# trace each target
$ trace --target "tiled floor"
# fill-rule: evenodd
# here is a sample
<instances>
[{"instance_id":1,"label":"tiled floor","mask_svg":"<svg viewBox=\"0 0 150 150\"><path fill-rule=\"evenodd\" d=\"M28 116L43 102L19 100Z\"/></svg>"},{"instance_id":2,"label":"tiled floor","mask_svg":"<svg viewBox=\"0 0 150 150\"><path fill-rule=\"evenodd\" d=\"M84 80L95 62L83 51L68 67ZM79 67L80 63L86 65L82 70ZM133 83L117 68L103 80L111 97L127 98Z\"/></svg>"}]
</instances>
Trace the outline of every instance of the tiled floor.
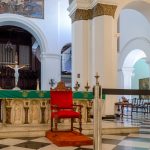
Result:
<instances>
[{"instance_id":1,"label":"tiled floor","mask_svg":"<svg viewBox=\"0 0 150 150\"><path fill-rule=\"evenodd\" d=\"M0 149L5 150L93 150L93 145L89 146L73 147L58 147L46 138L44 137L39 137L37 138L13 138L1 139L0 142ZM150 148L150 135L146 134L132 134L126 135L128 134L123 134L121 135L103 135L102 138L102 150L149 150Z\"/></svg>"},{"instance_id":2,"label":"tiled floor","mask_svg":"<svg viewBox=\"0 0 150 150\"><path fill-rule=\"evenodd\" d=\"M102 125L104 127L125 127L140 126L141 128L140 133L134 134L130 134L110 135L103 135L102 138L102 150L150 150L150 116L148 116L141 114L137 115L135 114L133 118L129 117L124 117L123 119L117 118L119 119L111 119L103 120ZM0 149L5 150L93 150L93 145L89 146L73 147L59 147L55 145L45 137L39 137L35 138L14 138L0 139ZM91 138L93 138L92 135Z\"/></svg>"}]
</instances>

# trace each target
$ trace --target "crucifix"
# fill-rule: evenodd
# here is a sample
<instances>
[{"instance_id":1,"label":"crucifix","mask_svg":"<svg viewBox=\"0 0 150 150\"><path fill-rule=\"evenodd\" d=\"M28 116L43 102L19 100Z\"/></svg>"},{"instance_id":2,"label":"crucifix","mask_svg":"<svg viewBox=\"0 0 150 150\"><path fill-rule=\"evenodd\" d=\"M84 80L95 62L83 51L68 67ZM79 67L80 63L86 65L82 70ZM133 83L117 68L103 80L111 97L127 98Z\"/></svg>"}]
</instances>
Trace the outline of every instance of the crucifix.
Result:
<instances>
[{"instance_id":1,"label":"crucifix","mask_svg":"<svg viewBox=\"0 0 150 150\"><path fill-rule=\"evenodd\" d=\"M14 65L6 65L9 67L13 69L14 69L15 73L14 75L15 77L15 87L12 89L16 90L20 90L20 88L18 86L19 73L19 69L24 68L29 66L25 65L18 65L18 57L16 53L15 57L15 61Z\"/></svg>"}]
</instances>

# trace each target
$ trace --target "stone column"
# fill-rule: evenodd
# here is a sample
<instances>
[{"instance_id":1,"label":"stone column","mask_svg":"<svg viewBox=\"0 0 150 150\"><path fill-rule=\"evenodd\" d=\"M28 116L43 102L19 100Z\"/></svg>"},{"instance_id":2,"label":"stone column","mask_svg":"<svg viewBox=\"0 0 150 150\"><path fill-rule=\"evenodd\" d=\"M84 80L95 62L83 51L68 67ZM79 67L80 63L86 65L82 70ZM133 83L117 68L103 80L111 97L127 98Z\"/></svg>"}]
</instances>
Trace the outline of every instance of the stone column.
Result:
<instances>
[{"instance_id":1,"label":"stone column","mask_svg":"<svg viewBox=\"0 0 150 150\"><path fill-rule=\"evenodd\" d=\"M29 114L30 101L26 100L24 101L24 105L25 117L24 124L29 124L29 116L28 118Z\"/></svg>"},{"instance_id":2,"label":"stone column","mask_svg":"<svg viewBox=\"0 0 150 150\"><path fill-rule=\"evenodd\" d=\"M44 124L45 122L45 113L47 101L43 100L44 101L40 101L41 115L41 122L39 123Z\"/></svg>"},{"instance_id":3,"label":"stone column","mask_svg":"<svg viewBox=\"0 0 150 150\"><path fill-rule=\"evenodd\" d=\"M73 23L72 27L73 31L73 39L72 43L73 47L73 83L76 79L81 83L81 87L86 86L87 79L91 87L94 85L94 76L97 71L100 76L101 83L104 88L117 88L117 48L116 50L117 41L116 34L114 30L115 22L114 18L115 11L117 7L116 5L108 4L103 4L99 3L99 0L95 0L90 2L81 0L80 2L76 0L71 4L72 9L70 8L71 15ZM115 96L107 96L104 105L110 106L103 109L103 115L114 115L114 103L117 101ZM78 73L80 78L78 79ZM76 10L74 7L77 6ZM73 4L76 5L73 7ZM83 88L79 89L82 90Z\"/></svg>"},{"instance_id":4,"label":"stone column","mask_svg":"<svg viewBox=\"0 0 150 150\"><path fill-rule=\"evenodd\" d=\"M117 39L115 36L116 32L115 34L114 27L115 21L113 17L116 9L116 5L103 4L97 3L97 4L93 9L93 16L95 16L92 20L92 49L91 70L92 81L90 82L94 83L94 75L97 71L100 76L100 82L103 88L116 88L117 86L117 51L116 47ZM117 100L116 96L108 95L106 95L106 98L103 105L103 116L112 115L114 115L114 104Z\"/></svg>"},{"instance_id":5,"label":"stone column","mask_svg":"<svg viewBox=\"0 0 150 150\"><path fill-rule=\"evenodd\" d=\"M90 6L90 5L89 1L81 0L74 0L70 5L68 9L69 10L72 21L72 86L74 87L77 81L80 85L79 91L80 90L84 90L84 88L87 83L87 81L90 85L89 78L89 69L88 71L89 65L89 61L90 55L89 51L92 49L90 47L91 43L91 39L90 41L91 35L90 37L91 31L90 33L91 23L91 10L88 10Z\"/></svg>"},{"instance_id":6,"label":"stone column","mask_svg":"<svg viewBox=\"0 0 150 150\"><path fill-rule=\"evenodd\" d=\"M11 117L12 103L12 99L6 99L5 102L6 116L6 121L5 119L6 124L11 124L12 122L11 121Z\"/></svg>"},{"instance_id":7,"label":"stone column","mask_svg":"<svg viewBox=\"0 0 150 150\"><path fill-rule=\"evenodd\" d=\"M77 21L72 24L72 85L74 88L75 83L78 82L80 86L80 89L78 90L83 90L88 80L87 75L88 77L87 63L88 65L88 44L87 46L88 40L88 22L84 20L79 20L81 21Z\"/></svg>"},{"instance_id":8,"label":"stone column","mask_svg":"<svg viewBox=\"0 0 150 150\"><path fill-rule=\"evenodd\" d=\"M126 67L122 68L122 69L124 81L124 89L131 89L131 82L132 84L131 79L133 74L134 68L130 67Z\"/></svg>"},{"instance_id":9,"label":"stone column","mask_svg":"<svg viewBox=\"0 0 150 150\"><path fill-rule=\"evenodd\" d=\"M50 54L42 53L41 56L41 89L44 90L49 90L50 88L50 87L49 83L52 78L55 82L56 82L60 81L61 76L60 67L60 63L61 59L60 55L56 54Z\"/></svg>"},{"instance_id":10,"label":"stone column","mask_svg":"<svg viewBox=\"0 0 150 150\"><path fill-rule=\"evenodd\" d=\"M134 68L130 67L124 67L123 69L122 67L123 77L124 81L123 79L124 87L124 89L131 89L132 87L132 77L134 74L133 75ZM127 95L125 96L129 99L131 99L131 96Z\"/></svg>"}]
</instances>

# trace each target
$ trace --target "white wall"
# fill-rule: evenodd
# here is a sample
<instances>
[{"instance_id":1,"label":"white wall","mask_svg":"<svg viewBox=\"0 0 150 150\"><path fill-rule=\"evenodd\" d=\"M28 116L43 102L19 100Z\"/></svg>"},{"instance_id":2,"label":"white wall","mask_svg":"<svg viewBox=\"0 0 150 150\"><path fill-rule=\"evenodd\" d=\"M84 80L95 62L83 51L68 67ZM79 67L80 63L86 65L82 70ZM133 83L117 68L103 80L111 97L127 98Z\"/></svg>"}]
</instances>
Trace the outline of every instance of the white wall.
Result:
<instances>
[{"instance_id":1,"label":"white wall","mask_svg":"<svg viewBox=\"0 0 150 150\"><path fill-rule=\"evenodd\" d=\"M134 49L139 49L143 51L146 55L147 58L146 59L149 63L150 59L150 55L149 51L150 47L150 24L149 22L144 15L139 12L135 10L129 9L124 9L126 10L122 10L120 16L120 46L118 58L118 68L120 71L119 75L118 73L119 79L119 84L118 84L120 88L124 88L123 87L122 73L121 75L123 65L126 58L130 52L136 50ZM133 67L133 58L131 59L132 63L128 65L129 69L131 67ZM134 58L136 58L136 55L139 55L137 54L135 54Z\"/></svg>"},{"instance_id":2,"label":"white wall","mask_svg":"<svg viewBox=\"0 0 150 150\"><path fill-rule=\"evenodd\" d=\"M71 20L68 14L67 7L68 9L69 4L68 0L45 0L44 11L44 20L42 19L38 19L30 18L30 20L34 22L41 30L45 36L47 40L48 46L47 44L48 48L46 50L42 60L43 61L42 65L43 69L41 71L43 72L42 75L43 76L41 80L43 85L42 84L42 89L47 90L49 90L50 85L49 84L50 79L54 79L56 82L60 81L61 71L61 64L60 60L61 60L59 54L60 55L61 49L65 44L71 42ZM58 54L59 55L52 55L54 54Z\"/></svg>"},{"instance_id":3,"label":"white wall","mask_svg":"<svg viewBox=\"0 0 150 150\"><path fill-rule=\"evenodd\" d=\"M44 90L49 90L50 87L49 82L50 79L55 79L56 82L60 81L61 71L61 66L60 59L61 61L60 52L61 48L67 43L71 42L71 21L68 15L67 8L69 4L69 0L44 0L44 19L30 18L14 14L4 14L0 15L0 26L3 25L15 25L25 29L35 36L36 35L38 36L36 37L37 41L40 41L39 45L41 46L41 82L42 83L41 88Z\"/></svg>"},{"instance_id":4,"label":"white wall","mask_svg":"<svg viewBox=\"0 0 150 150\"><path fill-rule=\"evenodd\" d=\"M150 25L146 18L142 14L135 10L129 9L124 9L126 10L122 10L120 16L120 50L122 50L129 41L137 37L144 37L149 38L150 36L150 29L149 27Z\"/></svg>"},{"instance_id":5,"label":"white wall","mask_svg":"<svg viewBox=\"0 0 150 150\"><path fill-rule=\"evenodd\" d=\"M58 3L58 18L59 16L58 23L58 49L61 50L64 45L68 43L71 43L71 19L69 15L69 11L68 13L67 9L69 6L69 1L67 0L59 0Z\"/></svg>"},{"instance_id":6,"label":"white wall","mask_svg":"<svg viewBox=\"0 0 150 150\"><path fill-rule=\"evenodd\" d=\"M48 42L48 46L47 53L59 53L58 48L58 43L57 45L58 37L58 1L56 0L45 0L44 3L45 1L44 8L44 19L40 19L30 18L31 22L32 21L41 29L45 36Z\"/></svg>"}]
</instances>

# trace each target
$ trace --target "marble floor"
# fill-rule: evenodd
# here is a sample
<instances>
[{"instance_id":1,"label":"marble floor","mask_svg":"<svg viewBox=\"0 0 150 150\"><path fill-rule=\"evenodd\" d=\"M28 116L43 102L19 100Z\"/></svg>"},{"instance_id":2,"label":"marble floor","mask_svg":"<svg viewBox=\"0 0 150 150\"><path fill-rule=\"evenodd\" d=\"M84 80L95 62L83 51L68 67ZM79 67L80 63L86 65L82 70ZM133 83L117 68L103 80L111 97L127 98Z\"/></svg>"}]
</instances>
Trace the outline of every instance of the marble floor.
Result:
<instances>
[{"instance_id":1,"label":"marble floor","mask_svg":"<svg viewBox=\"0 0 150 150\"><path fill-rule=\"evenodd\" d=\"M110 119L106 119L102 121L102 126L103 128L114 127L118 128L119 127L140 127L141 129L139 133L125 134L124 134L102 135L102 150L150 150L150 116L141 114L136 114L131 118L130 116L126 116L122 118ZM92 145L88 146L74 147L68 146L70 147L59 147L54 144L45 137L27 138L23 137L25 138L6 138L0 139L0 149L5 150L94 150ZM91 136L89 135L92 139L93 138L91 134Z\"/></svg>"},{"instance_id":2,"label":"marble floor","mask_svg":"<svg viewBox=\"0 0 150 150\"><path fill-rule=\"evenodd\" d=\"M73 147L58 147L46 138L44 137L40 137L36 138L14 138L0 139L0 149L5 150L93 150L93 145L89 146ZM149 150L150 148L150 135L148 134L122 134L118 135L103 135L102 138L102 150Z\"/></svg>"}]
</instances>

